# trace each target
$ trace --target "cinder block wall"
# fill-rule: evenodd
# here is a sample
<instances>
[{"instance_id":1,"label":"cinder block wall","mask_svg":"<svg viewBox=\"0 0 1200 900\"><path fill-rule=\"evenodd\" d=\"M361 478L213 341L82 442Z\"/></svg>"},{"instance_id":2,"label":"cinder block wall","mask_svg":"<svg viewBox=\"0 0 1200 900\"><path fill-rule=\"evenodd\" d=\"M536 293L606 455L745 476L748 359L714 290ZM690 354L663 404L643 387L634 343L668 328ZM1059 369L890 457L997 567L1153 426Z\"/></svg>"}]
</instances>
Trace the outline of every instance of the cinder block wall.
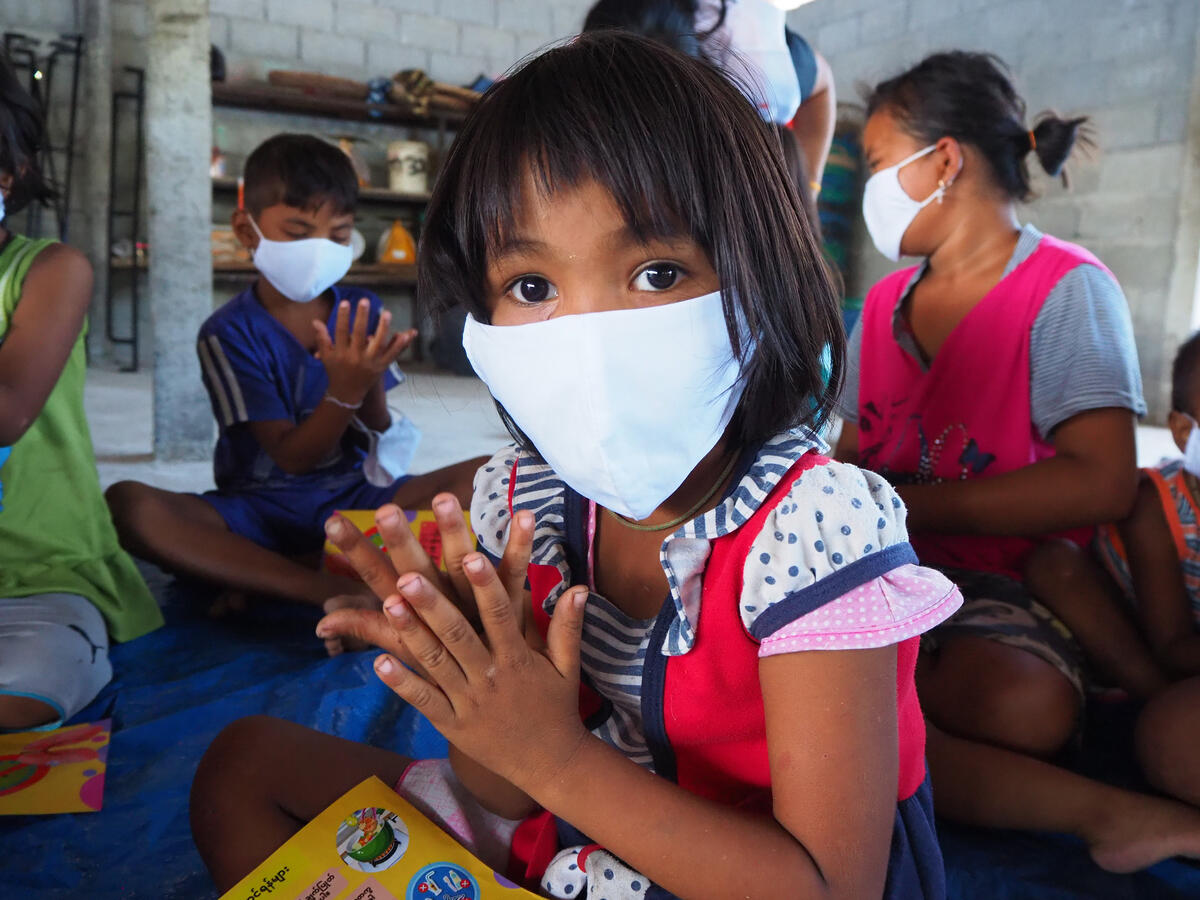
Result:
<instances>
[{"instance_id":1,"label":"cinder block wall","mask_svg":"<svg viewBox=\"0 0 1200 900\"><path fill-rule=\"evenodd\" d=\"M789 22L830 60L841 100L860 100L858 85L895 74L935 50L956 48L994 52L1008 63L1027 102L1030 120L1044 108L1093 116L1098 150L1092 159L1071 166L1072 190L1041 177L1038 199L1021 210L1022 217L1056 236L1083 244L1099 256L1120 279L1130 302L1152 421L1165 417L1171 357L1190 327L1196 267L1194 232L1197 199L1188 196L1185 161L1200 158L1200 122L1188 120L1194 90L1200 4L1193 0L818 0L789 14ZM871 246L863 228L858 257L860 276L852 289L861 292L892 267Z\"/></svg>"}]
</instances>

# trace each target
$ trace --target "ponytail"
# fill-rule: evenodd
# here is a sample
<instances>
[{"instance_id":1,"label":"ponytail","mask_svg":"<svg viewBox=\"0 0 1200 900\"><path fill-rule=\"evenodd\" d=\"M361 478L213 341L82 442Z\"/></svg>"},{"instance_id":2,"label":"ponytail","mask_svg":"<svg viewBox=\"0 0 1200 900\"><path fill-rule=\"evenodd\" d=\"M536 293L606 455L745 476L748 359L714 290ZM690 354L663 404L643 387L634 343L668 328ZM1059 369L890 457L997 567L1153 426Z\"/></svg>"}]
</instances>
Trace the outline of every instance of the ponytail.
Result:
<instances>
[{"instance_id":1,"label":"ponytail","mask_svg":"<svg viewBox=\"0 0 1200 900\"><path fill-rule=\"evenodd\" d=\"M1077 145L1087 148L1092 145L1088 127L1089 117L1083 116L1064 119L1053 113L1047 112L1040 115L1036 125L1030 132L1030 148L1035 154L1042 169L1051 177L1061 177L1064 187L1070 186L1064 166Z\"/></svg>"}]
</instances>

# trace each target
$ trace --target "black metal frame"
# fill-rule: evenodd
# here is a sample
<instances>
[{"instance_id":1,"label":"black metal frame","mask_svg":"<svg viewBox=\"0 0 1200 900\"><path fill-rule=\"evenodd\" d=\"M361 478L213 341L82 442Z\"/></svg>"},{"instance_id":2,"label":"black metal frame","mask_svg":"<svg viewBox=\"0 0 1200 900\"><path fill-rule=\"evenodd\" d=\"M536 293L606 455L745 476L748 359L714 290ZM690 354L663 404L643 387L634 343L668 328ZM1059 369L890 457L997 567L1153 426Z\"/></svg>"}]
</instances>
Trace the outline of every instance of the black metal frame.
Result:
<instances>
[{"instance_id":1,"label":"black metal frame","mask_svg":"<svg viewBox=\"0 0 1200 900\"><path fill-rule=\"evenodd\" d=\"M41 59L39 54L45 44L42 40L19 32L5 32L3 39L5 51L15 67L28 70L29 91L37 103L47 124L48 137L39 161L49 182L55 186L57 193L51 204L57 220L59 240L66 242L69 236L75 141L76 136L80 73L84 44L83 35L63 35L48 42L49 52ZM70 101L67 130L64 142L56 144L49 137L53 91L55 76L64 60L70 65ZM42 206L32 203L27 210L26 234L39 235L42 227ZM65 177L58 179L57 153L65 158Z\"/></svg>"},{"instance_id":2,"label":"black metal frame","mask_svg":"<svg viewBox=\"0 0 1200 900\"><path fill-rule=\"evenodd\" d=\"M143 268L139 265L137 251L141 229L141 192L143 177L144 155L145 71L140 68L126 66L123 71L132 79L133 89L114 91L112 96L109 194L106 247L108 254L105 306L106 335L109 341L115 345L129 345L131 349L131 360L128 367L122 367L122 371L136 371L139 367L139 330L141 279ZM116 203L119 130L122 102L133 101L136 125L134 162L131 202L129 208L119 208ZM114 300L114 273L124 271L130 273L130 332L127 337L115 333L113 322ZM114 241L115 223L117 218L129 219L128 231L132 244L133 255L128 268L115 268L112 253Z\"/></svg>"}]
</instances>

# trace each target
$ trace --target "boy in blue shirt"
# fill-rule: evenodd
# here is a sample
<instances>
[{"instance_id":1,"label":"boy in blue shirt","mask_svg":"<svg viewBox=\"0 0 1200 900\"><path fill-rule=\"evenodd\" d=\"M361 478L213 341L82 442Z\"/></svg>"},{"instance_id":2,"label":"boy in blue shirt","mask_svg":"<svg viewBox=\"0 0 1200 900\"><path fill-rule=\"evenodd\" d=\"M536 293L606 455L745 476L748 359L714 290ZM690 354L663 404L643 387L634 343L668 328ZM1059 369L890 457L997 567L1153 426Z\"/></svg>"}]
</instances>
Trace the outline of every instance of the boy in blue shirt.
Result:
<instances>
[{"instance_id":1,"label":"boy in blue shirt","mask_svg":"<svg viewBox=\"0 0 1200 900\"><path fill-rule=\"evenodd\" d=\"M200 329L197 352L220 432L213 465L217 489L201 495L173 493L136 482L115 483L106 494L124 548L168 570L198 577L239 593L260 594L317 605L353 602L344 596L366 590L348 579L316 571L294 559L320 550L325 521L335 509L373 509L391 501L406 509L427 508L436 494L447 490L469 505L473 477L485 457L414 477L390 471L386 456L370 450L406 443L405 422L392 423L384 394L399 382L393 361L416 338L416 330L392 333L391 316L374 294L335 284L349 270L358 184L351 164L340 150L313 136L283 134L267 140L246 160L243 205L233 215L234 233L252 253L261 277L215 312Z\"/></svg>"}]
</instances>

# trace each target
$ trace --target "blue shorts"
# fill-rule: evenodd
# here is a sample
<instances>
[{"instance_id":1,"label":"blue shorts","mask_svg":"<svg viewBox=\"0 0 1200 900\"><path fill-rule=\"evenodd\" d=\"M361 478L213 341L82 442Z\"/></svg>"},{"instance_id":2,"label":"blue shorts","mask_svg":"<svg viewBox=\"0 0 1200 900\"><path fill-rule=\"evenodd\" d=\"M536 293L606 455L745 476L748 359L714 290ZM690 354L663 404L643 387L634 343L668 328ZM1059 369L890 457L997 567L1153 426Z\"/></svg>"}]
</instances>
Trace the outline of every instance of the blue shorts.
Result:
<instances>
[{"instance_id":1,"label":"blue shorts","mask_svg":"<svg viewBox=\"0 0 1200 900\"><path fill-rule=\"evenodd\" d=\"M402 476L389 486L377 487L362 479L342 488L327 490L284 488L249 491L209 491L199 495L219 513L231 531L269 550L290 555L302 555L319 550L325 541L324 523L335 510L374 509L392 501L396 491L412 476Z\"/></svg>"}]
</instances>

